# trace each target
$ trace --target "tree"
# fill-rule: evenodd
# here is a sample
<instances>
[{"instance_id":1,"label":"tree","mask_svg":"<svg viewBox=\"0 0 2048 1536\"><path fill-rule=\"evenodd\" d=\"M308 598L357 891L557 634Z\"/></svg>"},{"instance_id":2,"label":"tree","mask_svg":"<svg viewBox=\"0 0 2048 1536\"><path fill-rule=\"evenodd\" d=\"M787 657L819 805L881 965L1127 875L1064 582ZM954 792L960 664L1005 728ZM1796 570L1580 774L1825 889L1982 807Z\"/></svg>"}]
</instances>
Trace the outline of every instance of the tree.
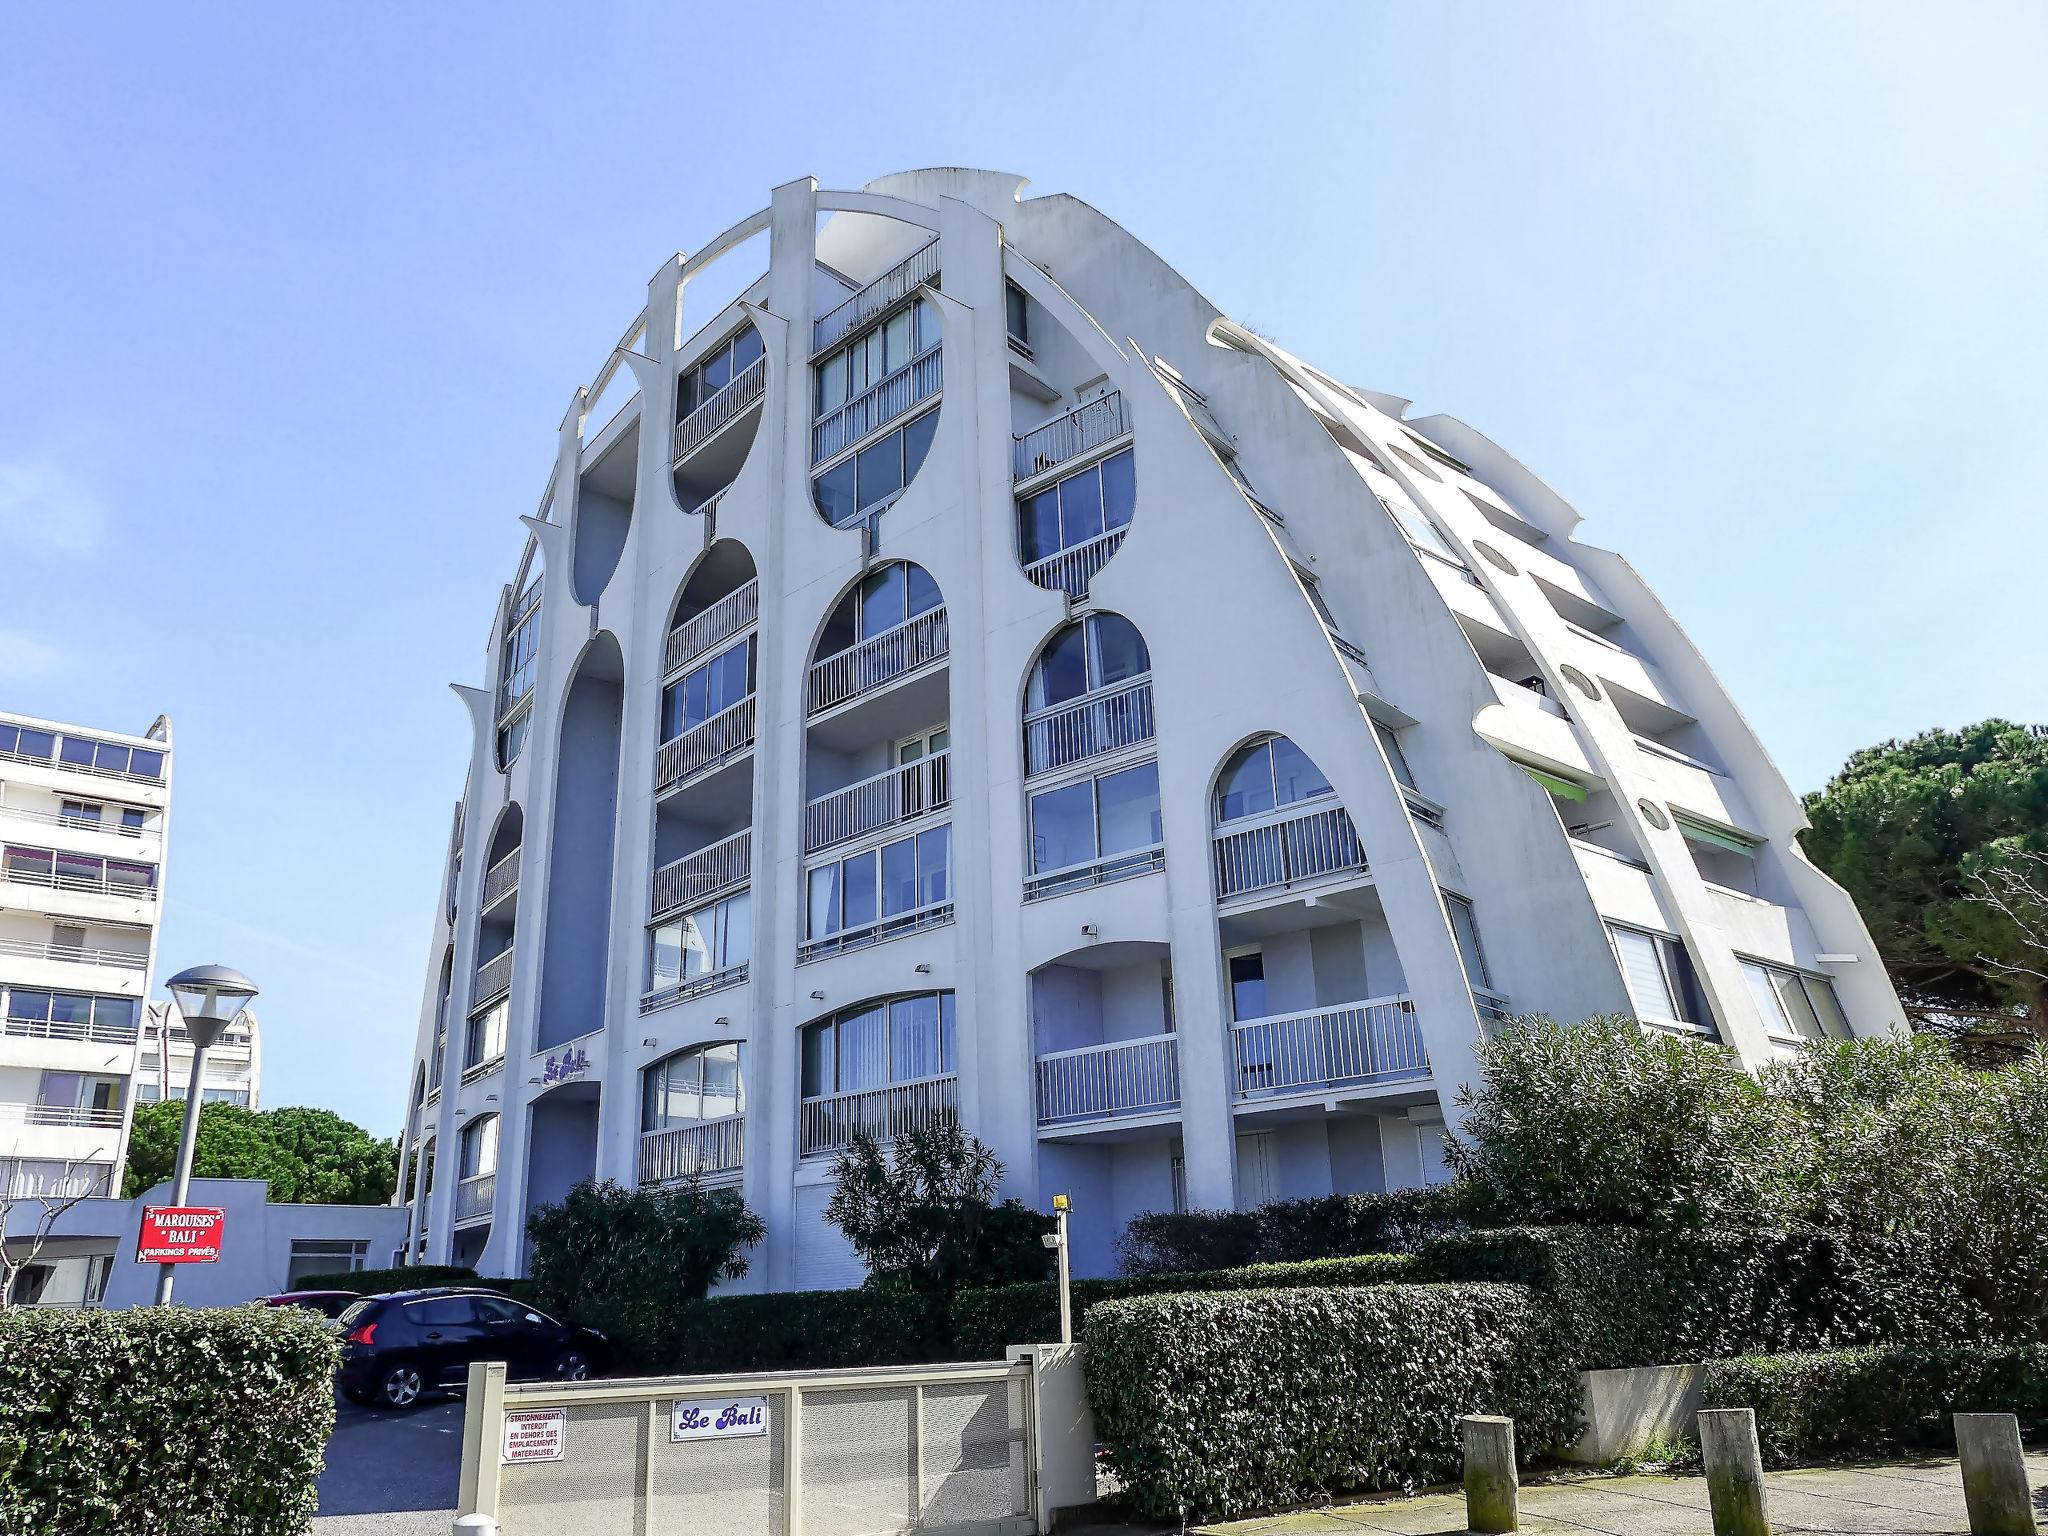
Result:
<instances>
[{"instance_id":1,"label":"tree","mask_svg":"<svg viewBox=\"0 0 2048 1536\"><path fill-rule=\"evenodd\" d=\"M297 1107L258 1112L227 1103L204 1103L201 1108L193 1168L194 1177L264 1179L269 1185L269 1199L281 1203L388 1204L397 1184L396 1143L378 1138L329 1110ZM184 1111L183 1100L169 1100L137 1107L131 1132L123 1196L131 1197L173 1176Z\"/></svg>"},{"instance_id":2,"label":"tree","mask_svg":"<svg viewBox=\"0 0 2048 1536\"><path fill-rule=\"evenodd\" d=\"M946 1297L965 1284L993 1285L1045 1278L1049 1257L1040 1240L1053 1220L1012 1200L995 1203L1005 1168L986 1145L964 1131L956 1117L944 1113L927 1124L905 1130L887 1150L867 1131L858 1131L835 1167L835 1189L824 1214L844 1232L870 1270L870 1283Z\"/></svg>"},{"instance_id":3,"label":"tree","mask_svg":"<svg viewBox=\"0 0 2048 1536\"><path fill-rule=\"evenodd\" d=\"M1993 719L1956 731L1936 730L1858 751L1820 793L1808 796L1805 847L1814 862L1854 896L1914 1023L1957 1040L1959 1049L1979 1060L2009 1058L2037 1040L2048 1040L2048 959L2042 948L2048 916L2040 859L2048 853L2048 729Z\"/></svg>"}]
</instances>

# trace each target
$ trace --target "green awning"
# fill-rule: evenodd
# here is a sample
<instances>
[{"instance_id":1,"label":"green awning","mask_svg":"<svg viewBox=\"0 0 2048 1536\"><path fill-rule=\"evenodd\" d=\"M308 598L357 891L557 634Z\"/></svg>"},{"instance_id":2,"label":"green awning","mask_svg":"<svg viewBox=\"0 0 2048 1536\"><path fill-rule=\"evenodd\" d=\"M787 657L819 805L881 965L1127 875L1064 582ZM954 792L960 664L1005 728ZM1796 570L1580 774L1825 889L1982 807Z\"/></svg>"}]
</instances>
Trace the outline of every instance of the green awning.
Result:
<instances>
[{"instance_id":1,"label":"green awning","mask_svg":"<svg viewBox=\"0 0 2048 1536\"><path fill-rule=\"evenodd\" d=\"M1570 781L1517 761L1517 766L1552 794L1579 803L1584 803L1589 797L1586 789Z\"/></svg>"},{"instance_id":2,"label":"green awning","mask_svg":"<svg viewBox=\"0 0 2048 1536\"><path fill-rule=\"evenodd\" d=\"M1755 856L1758 840L1731 830L1727 830L1681 812L1674 811L1674 819L1678 828L1685 837L1697 843L1750 857Z\"/></svg>"}]
</instances>

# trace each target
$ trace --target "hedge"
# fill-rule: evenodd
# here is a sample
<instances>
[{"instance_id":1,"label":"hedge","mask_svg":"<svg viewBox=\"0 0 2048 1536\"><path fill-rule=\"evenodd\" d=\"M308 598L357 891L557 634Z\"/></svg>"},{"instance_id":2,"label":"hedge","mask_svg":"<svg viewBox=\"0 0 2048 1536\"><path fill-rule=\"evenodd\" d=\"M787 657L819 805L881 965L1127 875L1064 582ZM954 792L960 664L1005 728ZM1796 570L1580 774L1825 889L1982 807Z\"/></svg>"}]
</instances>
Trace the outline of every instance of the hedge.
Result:
<instances>
[{"instance_id":1,"label":"hedge","mask_svg":"<svg viewBox=\"0 0 2048 1536\"><path fill-rule=\"evenodd\" d=\"M175 1532L179 1536L268 1536L305 1529L316 1505L316 1482L334 1420L333 1376L339 1359L339 1343L326 1321L299 1308L244 1307L232 1309L149 1308L123 1311L16 1309L0 1311L0 1533Z\"/></svg>"},{"instance_id":2,"label":"hedge","mask_svg":"<svg viewBox=\"0 0 2048 1536\"><path fill-rule=\"evenodd\" d=\"M1127 1275L1176 1274L1238 1268L1258 1263L1281 1263L1409 1250L1431 1237L1465 1226L1457 1191L1440 1187L1372 1194L1331 1195L1270 1202L1247 1211L1204 1210L1142 1213L1129 1223L1117 1243L1120 1264Z\"/></svg>"},{"instance_id":3,"label":"hedge","mask_svg":"<svg viewBox=\"0 0 2048 1536\"><path fill-rule=\"evenodd\" d=\"M1314 1500L1348 1490L1415 1486L1450 1480L1462 1465L1457 1419L1472 1412L1514 1416L1520 1452L1530 1457L1571 1443L1580 1428L1578 1385L1543 1299L1511 1285L1397 1285L1166 1295L1100 1303L1089 1312L1085 1332L1088 1396L1110 1465L1143 1515L1183 1522Z\"/></svg>"},{"instance_id":4,"label":"hedge","mask_svg":"<svg viewBox=\"0 0 2048 1536\"><path fill-rule=\"evenodd\" d=\"M664 1323L658 1340L614 1340L637 1368L660 1374L695 1374L921 1363L949 1358L949 1339L944 1316L927 1298L880 1288L718 1296L687 1304Z\"/></svg>"},{"instance_id":5,"label":"hedge","mask_svg":"<svg viewBox=\"0 0 2048 1536\"><path fill-rule=\"evenodd\" d=\"M1384 1284L1410 1278L1414 1260L1405 1254L1374 1254L1287 1264L1254 1265L1233 1269L1112 1279L1082 1279L1071 1283L1077 1333L1089 1309L1101 1302L1155 1294L1319 1286L1330 1287ZM1008 1345L1052 1341L1059 1337L1057 1289L1051 1284L1025 1284L961 1290L952 1301L951 1318L955 1352L964 1359L1000 1359Z\"/></svg>"},{"instance_id":6,"label":"hedge","mask_svg":"<svg viewBox=\"0 0 2048 1536\"><path fill-rule=\"evenodd\" d=\"M478 1279L474 1268L422 1264L380 1269L365 1269L303 1276L294 1289L347 1291L365 1295L443 1285L482 1285L496 1289L502 1282Z\"/></svg>"},{"instance_id":7,"label":"hedge","mask_svg":"<svg viewBox=\"0 0 2048 1536\"><path fill-rule=\"evenodd\" d=\"M2048 1435L2048 1345L1907 1349L1866 1348L1817 1353L1747 1356L1708 1363L1702 1390L1703 1407L1754 1409L1764 1457L1776 1464L1907 1450L1954 1450L1953 1412L2012 1412L2019 1418L2023 1435Z\"/></svg>"}]
</instances>

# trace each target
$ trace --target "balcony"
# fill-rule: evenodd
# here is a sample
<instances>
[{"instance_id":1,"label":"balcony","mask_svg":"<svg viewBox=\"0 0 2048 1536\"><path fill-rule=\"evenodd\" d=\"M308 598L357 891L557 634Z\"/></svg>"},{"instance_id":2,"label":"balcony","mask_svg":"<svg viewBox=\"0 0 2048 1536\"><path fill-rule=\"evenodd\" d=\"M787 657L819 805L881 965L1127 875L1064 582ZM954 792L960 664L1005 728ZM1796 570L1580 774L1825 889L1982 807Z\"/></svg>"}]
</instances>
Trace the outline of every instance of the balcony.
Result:
<instances>
[{"instance_id":1,"label":"balcony","mask_svg":"<svg viewBox=\"0 0 2048 1536\"><path fill-rule=\"evenodd\" d=\"M1129 434L1132 429L1120 391L1116 391L1078 406L1064 415L1025 434L1013 438L1013 476L1018 483L1055 470L1097 448L1110 444Z\"/></svg>"},{"instance_id":2,"label":"balcony","mask_svg":"<svg viewBox=\"0 0 2048 1536\"><path fill-rule=\"evenodd\" d=\"M104 1024L87 1021L30 1020L9 1018L0 1024L0 1034L10 1038L40 1039L75 1043L121 1045L134 1044L138 1038L137 1025Z\"/></svg>"},{"instance_id":3,"label":"balcony","mask_svg":"<svg viewBox=\"0 0 2048 1536\"><path fill-rule=\"evenodd\" d=\"M812 344L813 354L821 354L891 308L923 285L938 286L941 271L939 242L936 237L814 321Z\"/></svg>"},{"instance_id":4,"label":"balcony","mask_svg":"<svg viewBox=\"0 0 2048 1536\"><path fill-rule=\"evenodd\" d=\"M869 388L813 423L812 463L818 465L868 438L939 393L942 383L942 347L935 344Z\"/></svg>"},{"instance_id":5,"label":"balcony","mask_svg":"<svg viewBox=\"0 0 2048 1536\"><path fill-rule=\"evenodd\" d=\"M10 862L0 870L0 878L12 883L69 893L103 895L153 902L156 898L154 867L147 867L147 873L126 873L120 870L109 869L94 873L83 873L75 867L68 871L53 864L40 868L31 863L13 861L23 850L10 849Z\"/></svg>"},{"instance_id":6,"label":"balcony","mask_svg":"<svg viewBox=\"0 0 2048 1536\"><path fill-rule=\"evenodd\" d=\"M1213 841L1218 900L1330 878L1367 873L1367 858L1345 807L1327 798L1260 817L1249 825L1233 822L1215 832Z\"/></svg>"},{"instance_id":7,"label":"balcony","mask_svg":"<svg viewBox=\"0 0 2048 1536\"><path fill-rule=\"evenodd\" d=\"M874 921L837 931L798 946L797 962L801 964L850 950L865 947L950 922L954 915L954 903L949 899L905 911L883 916Z\"/></svg>"},{"instance_id":8,"label":"balcony","mask_svg":"<svg viewBox=\"0 0 2048 1536\"><path fill-rule=\"evenodd\" d=\"M800 1107L800 1155L806 1158L836 1154L850 1146L855 1132L864 1131L880 1140L890 1140L908 1131L929 1126L942 1116L957 1113L957 1076L942 1075L865 1091L850 1092L803 1100Z\"/></svg>"},{"instance_id":9,"label":"balcony","mask_svg":"<svg viewBox=\"0 0 2048 1536\"><path fill-rule=\"evenodd\" d=\"M659 987L643 995L638 1006L639 1013L643 1016L688 999L744 983L750 974L749 962L742 960L725 968L689 977L677 983Z\"/></svg>"},{"instance_id":10,"label":"balcony","mask_svg":"<svg viewBox=\"0 0 2048 1536\"><path fill-rule=\"evenodd\" d=\"M495 1195L495 1171L466 1178L460 1181L455 1192L453 1222L458 1227L488 1222L491 1218Z\"/></svg>"},{"instance_id":11,"label":"balcony","mask_svg":"<svg viewBox=\"0 0 2048 1536\"><path fill-rule=\"evenodd\" d=\"M658 791L666 791L752 747L755 735L756 695L751 695L663 744L657 749L656 782Z\"/></svg>"},{"instance_id":12,"label":"balcony","mask_svg":"<svg viewBox=\"0 0 2048 1536\"><path fill-rule=\"evenodd\" d=\"M126 825L120 822L58 811L33 810L21 805L0 801L0 817L58 827L65 830L97 834L126 839L137 839L160 834L160 827Z\"/></svg>"},{"instance_id":13,"label":"balcony","mask_svg":"<svg viewBox=\"0 0 2048 1536\"><path fill-rule=\"evenodd\" d=\"M1036 1060L1037 1122L1040 1128L1176 1112L1180 1105L1177 1035L1164 1034L1042 1054Z\"/></svg>"},{"instance_id":14,"label":"balcony","mask_svg":"<svg viewBox=\"0 0 2048 1536\"><path fill-rule=\"evenodd\" d=\"M942 750L810 800L805 809L805 853L812 853L904 823L950 805L949 752Z\"/></svg>"},{"instance_id":15,"label":"balcony","mask_svg":"<svg viewBox=\"0 0 2048 1536\"><path fill-rule=\"evenodd\" d=\"M1086 862L1037 872L1026 878L1023 900L1029 902L1155 873L1164 869L1163 843L1144 848L1123 851Z\"/></svg>"},{"instance_id":16,"label":"balcony","mask_svg":"<svg viewBox=\"0 0 2048 1536\"><path fill-rule=\"evenodd\" d=\"M881 688L948 655L948 630L946 610L941 605L812 664L809 672L807 695L809 713L817 714Z\"/></svg>"},{"instance_id":17,"label":"balcony","mask_svg":"<svg viewBox=\"0 0 2048 1536\"><path fill-rule=\"evenodd\" d=\"M167 783L162 769L163 749L132 747L113 743L94 743L82 738L66 736L65 747L53 756L0 748L0 760L32 767L159 787ZM93 747L94 761L78 761L78 753L88 746ZM155 762L154 770L133 768L133 764L138 758L146 763Z\"/></svg>"},{"instance_id":18,"label":"balcony","mask_svg":"<svg viewBox=\"0 0 2048 1536\"><path fill-rule=\"evenodd\" d=\"M509 948L480 965L476 972L471 1008L475 1011L509 992L513 967L513 950Z\"/></svg>"},{"instance_id":19,"label":"balcony","mask_svg":"<svg viewBox=\"0 0 2048 1536\"><path fill-rule=\"evenodd\" d=\"M737 635L755 623L758 617L759 601L758 580L750 580L741 587L721 598L671 631L667 638L664 656L664 676L682 670L725 640Z\"/></svg>"},{"instance_id":20,"label":"balcony","mask_svg":"<svg viewBox=\"0 0 2048 1536\"><path fill-rule=\"evenodd\" d=\"M676 424L673 439L672 463L679 465L762 398L765 391L766 355L753 362Z\"/></svg>"},{"instance_id":21,"label":"balcony","mask_svg":"<svg viewBox=\"0 0 2048 1536\"><path fill-rule=\"evenodd\" d=\"M1232 1024L1233 1090L1239 1102L1426 1079L1432 1072L1411 998L1400 995L1239 1022Z\"/></svg>"},{"instance_id":22,"label":"balcony","mask_svg":"<svg viewBox=\"0 0 2048 1536\"><path fill-rule=\"evenodd\" d=\"M495 1054L464 1068L458 1081L464 1086L481 1080L501 1068L505 1061L505 1053L501 1049Z\"/></svg>"},{"instance_id":23,"label":"balcony","mask_svg":"<svg viewBox=\"0 0 2048 1536\"><path fill-rule=\"evenodd\" d=\"M124 1121L122 1110L50 1104L16 1104L0 1103L0 1125L11 1121L32 1126L85 1128L118 1130Z\"/></svg>"},{"instance_id":24,"label":"balcony","mask_svg":"<svg viewBox=\"0 0 2048 1536\"><path fill-rule=\"evenodd\" d=\"M0 937L0 955L136 971L147 969L148 954L84 946L65 945L52 942Z\"/></svg>"},{"instance_id":25,"label":"balcony","mask_svg":"<svg viewBox=\"0 0 2048 1536\"><path fill-rule=\"evenodd\" d=\"M1031 777L1153 740L1155 732L1150 674L1097 690L1078 699L1045 709L1025 717L1026 772Z\"/></svg>"},{"instance_id":26,"label":"balcony","mask_svg":"<svg viewBox=\"0 0 2048 1536\"><path fill-rule=\"evenodd\" d=\"M692 1178L737 1173L743 1169L745 1148L745 1115L737 1114L697 1124L673 1127L641 1134L638 1157L638 1181L641 1186L660 1185Z\"/></svg>"},{"instance_id":27,"label":"balcony","mask_svg":"<svg viewBox=\"0 0 2048 1536\"><path fill-rule=\"evenodd\" d=\"M516 892L519 882L521 849L516 847L487 870L484 878L480 910L488 910L500 901Z\"/></svg>"},{"instance_id":28,"label":"balcony","mask_svg":"<svg viewBox=\"0 0 2048 1536\"><path fill-rule=\"evenodd\" d=\"M652 877L651 906L655 918L702 903L749 881L751 865L751 831L750 827L657 869Z\"/></svg>"},{"instance_id":29,"label":"balcony","mask_svg":"<svg viewBox=\"0 0 2048 1536\"><path fill-rule=\"evenodd\" d=\"M1024 565L1025 576L1045 589L1061 591L1077 602L1087 598L1090 581L1108 562L1123 541L1128 528L1118 527Z\"/></svg>"}]
</instances>

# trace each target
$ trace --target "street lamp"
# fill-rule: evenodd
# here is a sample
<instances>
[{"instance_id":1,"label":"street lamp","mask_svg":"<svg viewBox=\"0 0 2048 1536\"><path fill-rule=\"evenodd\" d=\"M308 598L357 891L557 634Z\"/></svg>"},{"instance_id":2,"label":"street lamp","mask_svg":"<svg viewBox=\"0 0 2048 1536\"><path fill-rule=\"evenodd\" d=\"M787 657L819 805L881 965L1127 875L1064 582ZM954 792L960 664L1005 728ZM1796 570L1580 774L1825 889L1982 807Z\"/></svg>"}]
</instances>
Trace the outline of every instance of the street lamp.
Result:
<instances>
[{"instance_id":1,"label":"street lamp","mask_svg":"<svg viewBox=\"0 0 2048 1536\"><path fill-rule=\"evenodd\" d=\"M192 967L170 978L166 984L177 1006L194 1049L174 1178L173 1206L183 1206L187 1202L201 1106L204 1064L207 1051L257 994L257 987L244 976L222 965ZM166 1306L171 1300L176 1266L161 1263L155 1303ZM169 1051L169 1024L167 1020L159 1050L166 1059Z\"/></svg>"}]
</instances>

